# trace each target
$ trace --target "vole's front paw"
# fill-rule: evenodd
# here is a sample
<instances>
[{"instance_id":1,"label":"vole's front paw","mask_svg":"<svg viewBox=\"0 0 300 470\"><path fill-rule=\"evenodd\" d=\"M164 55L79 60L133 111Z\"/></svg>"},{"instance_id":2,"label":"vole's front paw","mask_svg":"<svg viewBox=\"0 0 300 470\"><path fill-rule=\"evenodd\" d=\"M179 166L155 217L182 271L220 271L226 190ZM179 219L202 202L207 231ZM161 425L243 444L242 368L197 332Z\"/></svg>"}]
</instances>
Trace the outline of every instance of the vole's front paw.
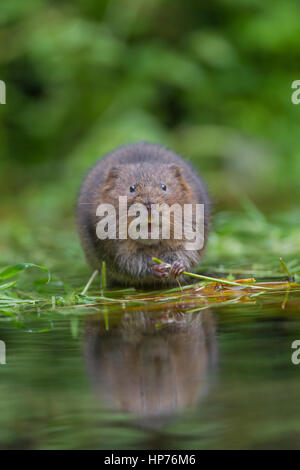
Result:
<instances>
[{"instance_id":1,"label":"vole's front paw","mask_svg":"<svg viewBox=\"0 0 300 470\"><path fill-rule=\"evenodd\" d=\"M162 278L160 279L168 277L169 273L170 267L169 265L165 263L160 263L162 264L155 264L151 267L152 271L153 274L157 277Z\"/></svg>"},{"instance_id":2,"label":"vole's front paw","mask_svg":"<svg viewBox=\"0 0 300 470\"><path fill-rule=\"evenodd\" d=\"M176 278L180 276L186 269L184 264L182 260L176 260L176 261L172 263L170 270L170 275L171 275Z\"/></svg>"}]
</instances>

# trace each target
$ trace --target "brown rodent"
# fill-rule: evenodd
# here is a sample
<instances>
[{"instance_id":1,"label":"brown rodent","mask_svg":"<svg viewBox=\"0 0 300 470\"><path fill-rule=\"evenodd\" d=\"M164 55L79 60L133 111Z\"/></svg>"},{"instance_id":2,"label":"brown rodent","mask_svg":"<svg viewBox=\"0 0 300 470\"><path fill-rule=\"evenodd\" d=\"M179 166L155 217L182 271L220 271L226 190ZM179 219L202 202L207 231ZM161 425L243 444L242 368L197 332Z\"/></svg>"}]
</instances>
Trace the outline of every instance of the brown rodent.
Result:
<instances>
[{"instance_id":1,"label":"brown rodent","mask_svg":"<svg viewBox=\"0 0 300 470\"><path fill-rule=\"evenodd\" d=\"M108 278L112 283L140 286L162 286L175 284L177 278L181 281L186 281L182 275L182 271L191 271L199 262L203 255L208 234L210 209L209 200L205 186L193 167L174 152L159 145L141 142L127 145L116 149L97 162L89 172L83 182L78 199L77 212L78 229L81 241L88 263L95 269L100 269L102 261L106 262ZM98 204L109 203L115 207L118 215L119 196L126 196L128 201L128 207L135 203L142 203L150 210L151 204L160 204L165 203L169 205L176 203L183 207L184 204L204 204L204 243L200 250L186 250L186 239L174 239L174 224L170 239L151 240L115 239L100 240L95 232L99 217L95 215ZM152 261L153 256L171 265L171 269L165 264L157 264Z\"/></svg>"}]
</instances>

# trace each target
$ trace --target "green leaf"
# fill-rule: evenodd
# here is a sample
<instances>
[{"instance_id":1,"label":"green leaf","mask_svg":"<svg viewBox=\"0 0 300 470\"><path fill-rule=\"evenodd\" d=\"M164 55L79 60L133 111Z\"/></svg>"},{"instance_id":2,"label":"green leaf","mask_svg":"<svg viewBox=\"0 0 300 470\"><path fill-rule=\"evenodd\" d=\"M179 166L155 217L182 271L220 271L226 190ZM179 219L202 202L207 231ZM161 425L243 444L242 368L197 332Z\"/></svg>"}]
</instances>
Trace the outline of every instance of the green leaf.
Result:
<instances>
[{"instance_id":1,"label":"green leaf","mask_svg":"<svg viewBox=\"0 0 300 470\"><path fill-rule=\"evenodd\" d=\"M46 272L47 272L48 276L48 283L50 280L50 274L49 270L45 267L36 265L37 264L29 263L18 263L20 264L13 265L6 268L1 272L0 273L0 278L1 280L10 278L18 274L24 270L32 267L37 268Z\"/></svg>"},{"instance_id":2,"label":"green leaf","mask_svg":"<svg viewBox=\"0 0 300 470\"><path fill-rule=\"evenodd\" d=\"M16 285L17 281L11 281L13 282L3 283L5 284L0 284L0 291L4 291Z\"/></svg>"},{"instance_id":3,"label":"green leaf","mask_svg":"<svg viewBox=\"0 0 300 470\"><path fill-rule=\"evenodd\" d=\"M9 311L5 310L0 310L0 318L3 317L15 317L15 314Z\"/></svg>"}]
</instances>

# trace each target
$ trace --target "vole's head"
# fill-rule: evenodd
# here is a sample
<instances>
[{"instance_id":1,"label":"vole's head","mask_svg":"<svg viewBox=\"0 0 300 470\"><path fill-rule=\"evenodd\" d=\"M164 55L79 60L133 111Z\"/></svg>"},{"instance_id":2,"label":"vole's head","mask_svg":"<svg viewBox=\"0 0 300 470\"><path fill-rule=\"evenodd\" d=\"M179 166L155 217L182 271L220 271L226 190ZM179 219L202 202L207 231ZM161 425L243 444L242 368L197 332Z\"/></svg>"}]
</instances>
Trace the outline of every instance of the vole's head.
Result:
<instances>
[{"instance_id":1,"label":"vole's head","mask_svg":"<svg viewBox=\"0 0 300 470\"><path fill-rule=\"evenodd\" d=\"M106 183L103 189L103 195L106 200L113 203L117 202L119 196L126 196L128 201L128 206L137 203L141 203L145 205L158 204L165 203L171 205L177 202L181 205L185 203L192 202L191 197L190 190L184 178L181 168L174 164L159 164L156 169L155 164L144 163L135 165L133 164L121 165L117 167L113 167L109 170Z\"/></svg>"},{"instance_id":2,"label":"vole's head","mask_svg":"<svg viewBox=\"0 0 300 470\"><path fill-rule=\"evenodd\" d=\"M102 199L115 207L117 214L119 209L120 197L127 197L127 207L128 213L121 215L117 222L117 226L122 223L128 223L127 230L129 231L131 226L139 234L137 238L129 232L129 238L137 241L138 243L155 244L161 240L173 240L179 238L174 236L176 228L182 227L182 221L180 218L176 219L173 212L163 212L160 208L163 206L169 208L176 204L180 213L184 204L192 203L192 195L180 167L174 164L159 164L156 168L153 163L142 163L137 165L131 164L122 165L110 169L102 193Z\"/></svg>"}]
</instances>

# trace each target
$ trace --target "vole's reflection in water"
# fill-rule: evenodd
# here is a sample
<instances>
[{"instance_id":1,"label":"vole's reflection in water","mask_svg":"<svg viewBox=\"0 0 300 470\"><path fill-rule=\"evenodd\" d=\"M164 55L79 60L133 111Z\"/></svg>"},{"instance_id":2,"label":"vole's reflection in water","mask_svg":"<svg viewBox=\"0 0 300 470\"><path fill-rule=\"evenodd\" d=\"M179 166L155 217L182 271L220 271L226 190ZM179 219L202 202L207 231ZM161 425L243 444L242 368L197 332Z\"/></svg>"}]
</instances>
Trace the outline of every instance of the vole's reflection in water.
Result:
<instances>
[{"instance_id":1,"label":"vole's reflection in water","mask_svg":"<svg viewBox=\"0 0 300 470\"><path fill-rule=\"evenodd\" d=\"M85 360L88 373L99 398L115 410L131 413L138 417L139 424L155 427L166 424L171 417L196 404L207 394L216 363L217 350L214 319L212 313L207 310L195 313L187 313L171 310L152 311L142 310L131 313L123 313L116 323L112 321L107 331L102 320L89 320L86 324L84 347Z\"/></svg>"}]
</instances>

